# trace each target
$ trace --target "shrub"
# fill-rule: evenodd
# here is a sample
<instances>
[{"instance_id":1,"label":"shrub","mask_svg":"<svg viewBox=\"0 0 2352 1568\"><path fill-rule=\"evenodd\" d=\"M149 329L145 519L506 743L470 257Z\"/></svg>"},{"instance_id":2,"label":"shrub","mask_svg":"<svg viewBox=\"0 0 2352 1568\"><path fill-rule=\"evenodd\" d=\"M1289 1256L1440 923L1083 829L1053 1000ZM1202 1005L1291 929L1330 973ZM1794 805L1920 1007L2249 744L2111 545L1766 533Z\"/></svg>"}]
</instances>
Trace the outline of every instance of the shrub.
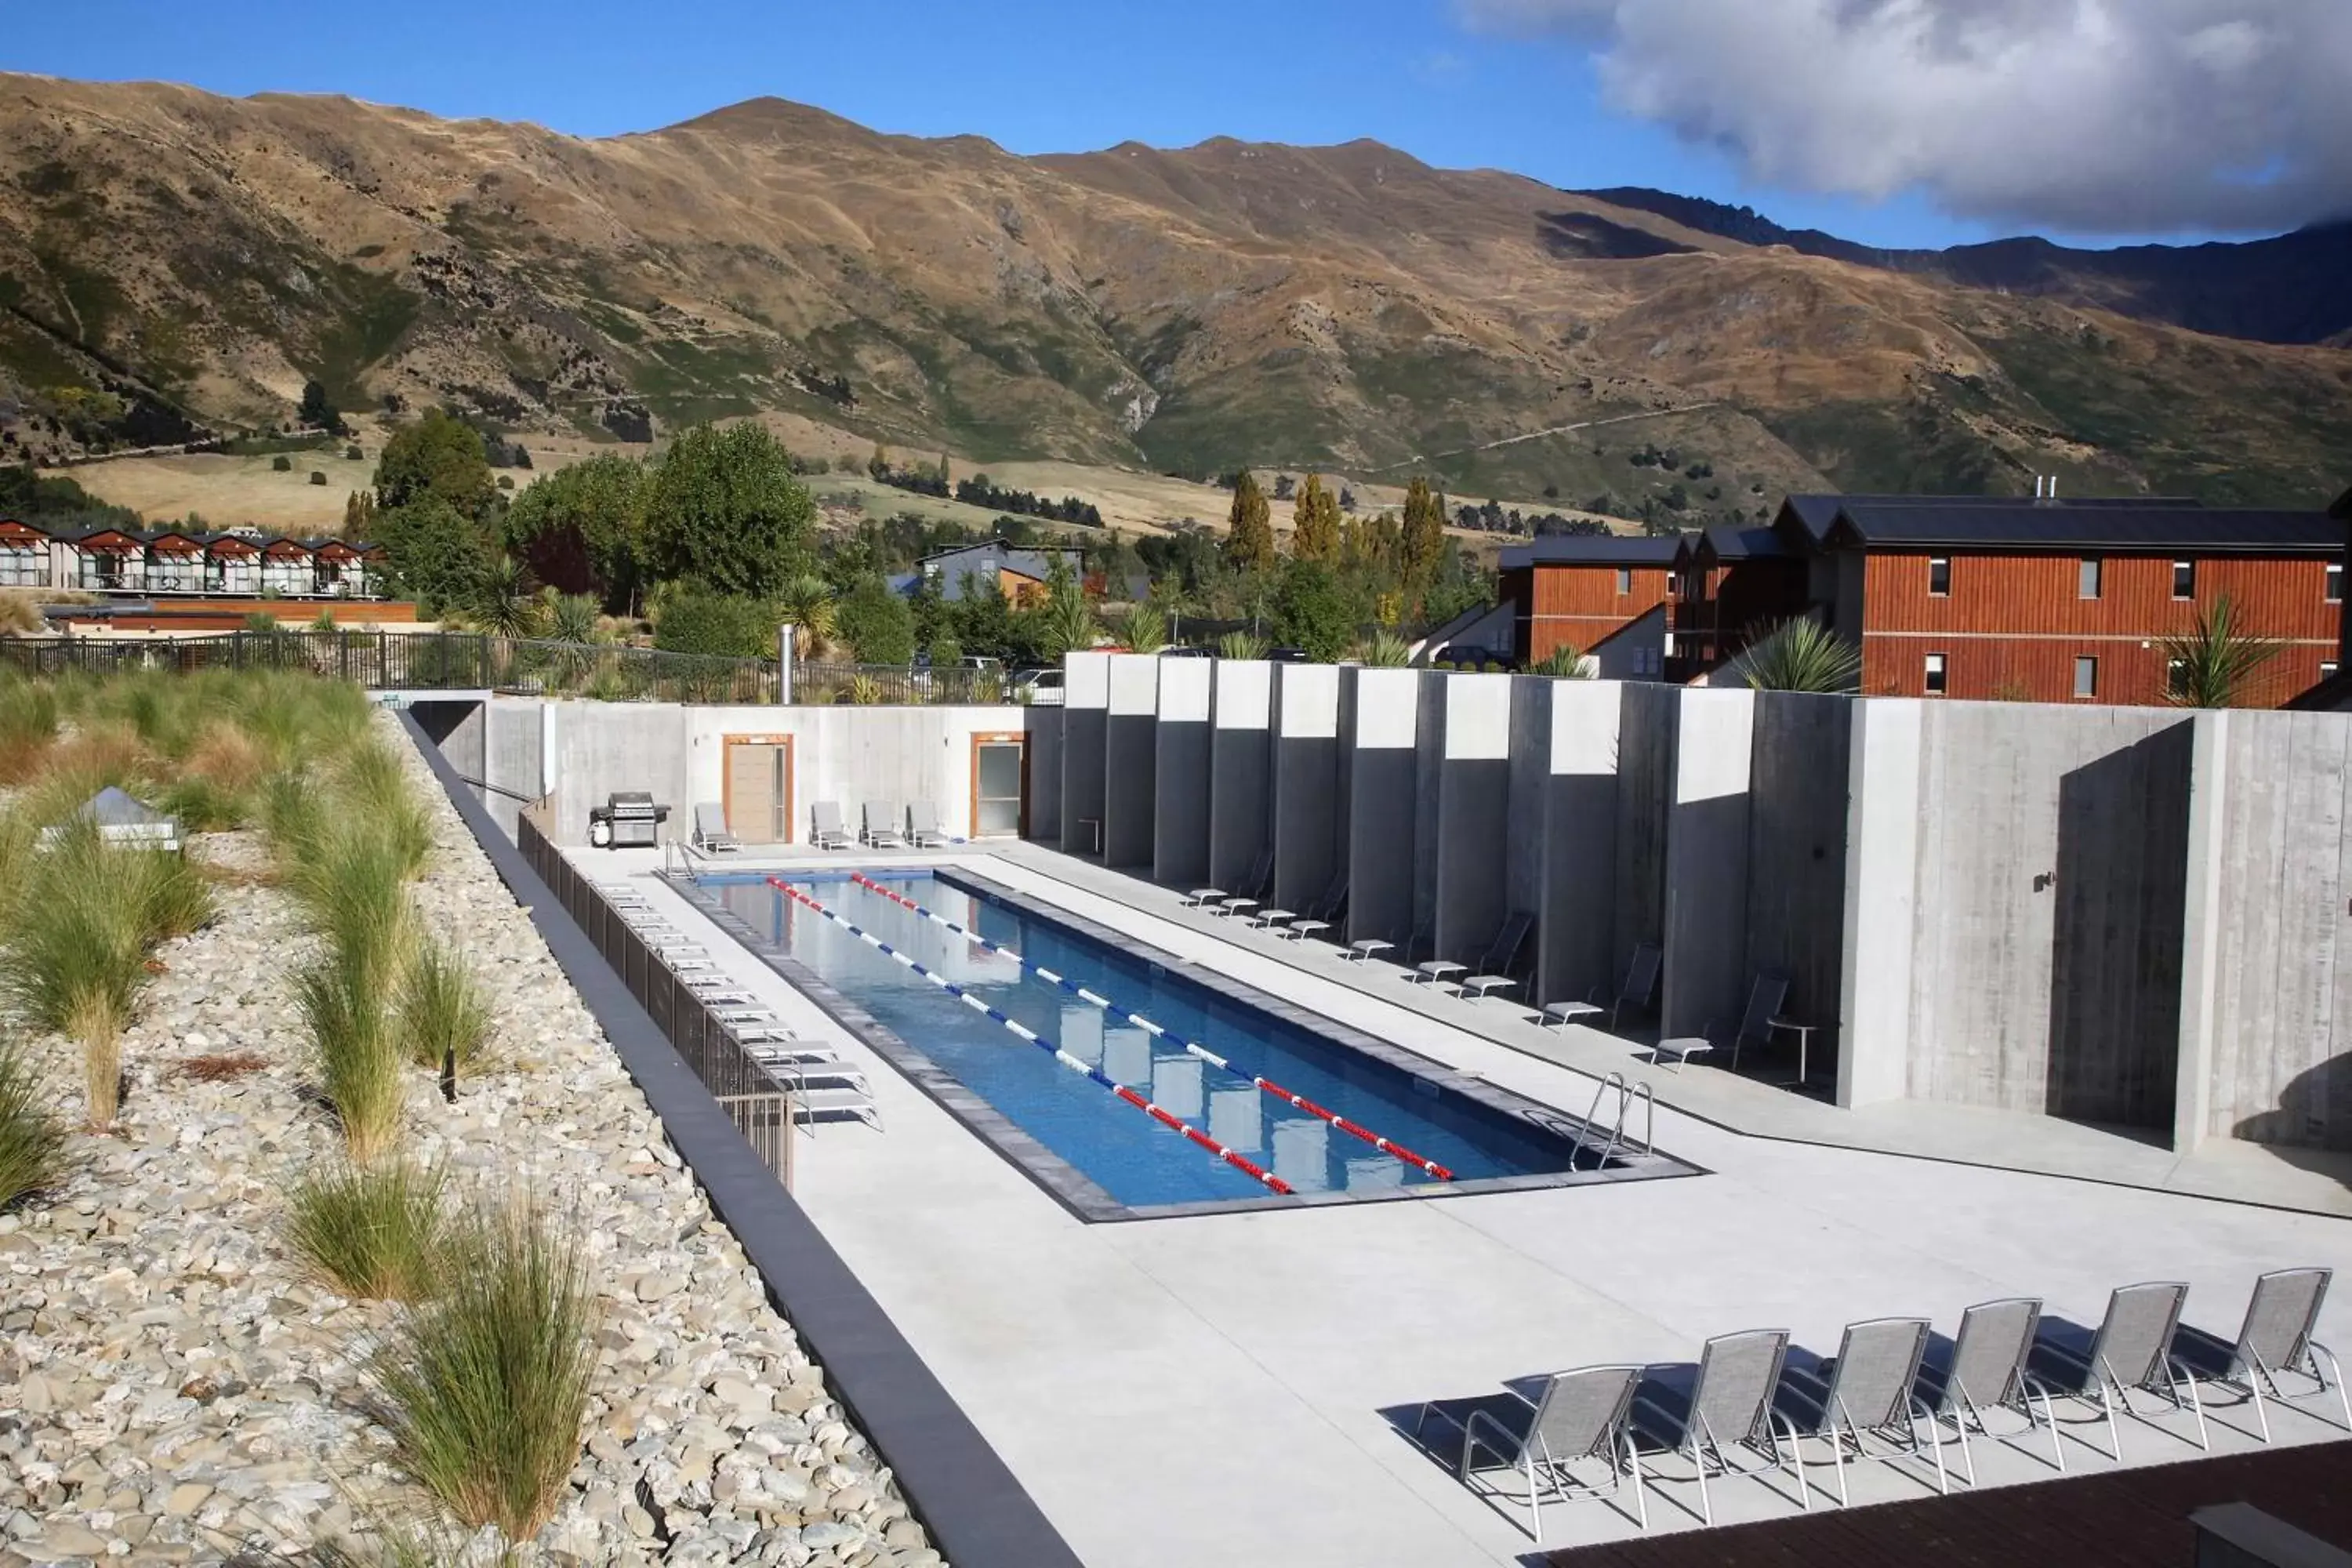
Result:
<instances>
[{"instance_id":1,"label":"shrub","mask_svg":"<svg viewBox=\"0 0 2352 1568\"><path fill-rule=\"evenodd\" d=\"M836 635L850 645L859 663L904 667L911 662L915 647L915 624L911 606L880 577L869 575L860 580L836 605L834 616Z\"/></svg>"},{"instance_id":2,"label":"shrub","mask_svg":"<svg viewBox=\"0 0 2352 1568\"><path fill-rule=\"evenodd\" d=\"M760 600L682 589L667 596L656 621L655 647L667 651L730 658L772 658L776 650L782 615L777 606Z\"/></svg>"},{"instance_id":3,"label":"shrub","mask_svg":"<svg viewBox=\"0 0 2352 1568\"><path fill-rule=\"evenodd\" d=\"M1266 656L1267 645L1263 637L1246 631L1237 630L1223 634L1217 643L1217 657L1231 659L1261 659Z\"/></svg>"},{"instance_id":4,"label":"shrub","mask_svg":"<svg viewBox=\"0 0 2352 1568\"><path fill-rule=\"evenodd\" d=\"M273 472L290 472L292 468L290 458L283 454L272 458L271 468Z\"/></svg>"},{"instance_id":5,"label":"shrub","mask_svg":"<svg viewBox=\"0 0 2352 1568\"><path fill-rule=\"evenodd\" d=\"M552 1515L576 1460L595 1361L596 1301L579 1242L551 1232L533 1207L520 1205L462 1220L446 1272L443 1295L405 1313L373 1363L375 1379L387 1405L386 1420L401 1463L467 1526L495 1525L512 1541L530 1541Z\"/></svg>"},{"instance_id":6,"label":"shrub","mask_svg":"<svg viewBox=\"0 0 2352 1568\"><path fill-rule=\"evenodd\" d=\"M41 611L42 595L16 589L0 590L0 634L34 634L43 629L44 620Z\"/></svg>"},{"instance_id":7,"label":"shrub","mask_svg":"<svg viewBox=\"0 0 2352 1568\"><path fill-rule=\"evenodd\" d=\"M499 489L510 492L515 488L513 479L510 475L501 474L496 478L496 485ZM320 482L323 482L323 477L320 477Z\"/></svg>"},{"instance_id":8,"label":"shrub","mask_svg":"<svg viewBox=\"0 0 2352 1568\"><path fill-rule=\"evenodd\" d=\"M63 1177L65 1167L65 1131L48 1109L30 1062L15 1040L0 1039L0 1210L4 1210L22 1196L53 1186Z\"/></svg>"},{"instance_id":9,"label":"shrub","mask_svg":"<svg viewBox=\"0 0 2352 1568\"><path fill-rule=\"evenodd\" d=\"M1561 679L1575 679L1583 677L1587 673L1583 653L1571 645L1563 644L1532 667L1531 673Z\"/></svg>"},{"instance_id":10,"label":"shrub","mask_svg":"<svg viewBox=\"0 0 2352 1568\"><path fill-rule=\"evenodd\" d=\"M309 483L315 486L324 487L329 483L328 479L324 471L311 470L309 476Z\"/></svg>"},{"instance_id":11,"label":"shrub","mask_svg":"<svg viewBox=\"0 0 2352 1568\"><path fill-rule=\"evenodd\" d=\"M452 1058L461 1068L478 1060L488 1042L492 1019L476 976L462 958L436 941L420 942L403 977L399 1001L400 1032L412 1062L435 1068Z\"/></svg>"},{"instance_id":12,"label":"shrub","mask_svg":"<svg viewBox=\"0 0 2352 1568\"><path fill-rule=\"evenodd\" d=\"M286 1228L288 1243L317 1276L347 1297L418 1301L433 1294L437 1283L443 1236L448 1218L443 1201L446 1180L439 1168L422 1169L397 1159L375 1167L344 1164L304 1173L289 1193Z\"/></svg>"},{"instance_id":13,"label":"shrub","mask_svg":"<svg viewBox=\"0 0 2352 1568\"><path fill-rule=\"evenodd\" d=\"M346 447L344 456L347 460L355 461L363 460L364 455L362 448L356 442Z\"/></svg>"}]
</instances>

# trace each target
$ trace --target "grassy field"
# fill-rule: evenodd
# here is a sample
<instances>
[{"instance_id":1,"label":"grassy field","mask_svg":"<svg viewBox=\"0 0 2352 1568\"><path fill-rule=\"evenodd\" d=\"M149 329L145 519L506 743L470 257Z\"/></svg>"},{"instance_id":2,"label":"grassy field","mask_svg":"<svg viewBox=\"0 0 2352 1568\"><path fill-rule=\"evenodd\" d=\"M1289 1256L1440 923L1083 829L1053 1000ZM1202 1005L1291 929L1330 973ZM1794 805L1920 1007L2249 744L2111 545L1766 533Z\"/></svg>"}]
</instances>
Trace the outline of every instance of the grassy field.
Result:
<instances>
[{"instance_id":1,"label":"grassy field","mask_svg":"<svg viewBox=\"0 0 2352 1568\"><path fill-rule=\"evenodd\" d=\"M200 455L124 458L59 469L104 500L135 509L151 523L181 521L193 510L213 526L249 523L298 534L339 531L348 494L370 485L384 432L362 426L357 437L365 456L356 462L342 457L343 447L290 454L291 472L274 472L270 458ZM960 479L984 471L997 486L1055 498L1072 494L1098 507L1108 525L1131 536L1163 532L1188 517L1222 532L1232 496L1214 486L1139 470L1050 460L1015 461L980 465L950 451L951 469ZM907 491L873 481L862 472L829 472L809 479L820 502L854 503L867 516L881 518L903 511L977 530L988 528L997 514L989 510ZM646 457L652 447L532 433L518 437L532 457L532 468L503 470L519 486L599 452ZM793 452L833 459L846 456L862 461L873 449L872 439L791 415L765 415L761 418ZM1372 483L1340 475L1362 512L1399 510L1406 491L1399 482ZM1583 516L1570 504L1501 497L1504 506ZM892 447L894 459L934 461L937 451ZM1277 533L1290 525L1291 502L1270 504ZM1270 495L1278 470L1266 469L1257 476ZM1496 535L1464 533L1473 542L1499 542ZM328 475L325 486L308 482L313 469Z\"/></svg>"}]
</instances>

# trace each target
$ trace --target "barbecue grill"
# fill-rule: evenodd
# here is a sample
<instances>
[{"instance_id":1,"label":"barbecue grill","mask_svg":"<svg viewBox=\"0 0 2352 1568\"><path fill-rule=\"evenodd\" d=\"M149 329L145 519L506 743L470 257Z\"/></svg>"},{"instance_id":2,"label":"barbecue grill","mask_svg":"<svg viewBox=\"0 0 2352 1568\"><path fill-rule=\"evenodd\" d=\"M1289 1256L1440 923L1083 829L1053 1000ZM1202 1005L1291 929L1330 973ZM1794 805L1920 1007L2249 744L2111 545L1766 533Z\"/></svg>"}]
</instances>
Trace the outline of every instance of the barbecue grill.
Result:
<instances>
[{"instance_id":1,"label":"barbecue grill","mask_svg":"<svg viewBox=\"0 0 2352 1568\"><path fill-rule=\"evenodd\" d=\"M665 821L671 807L656 802L648 791L616 791L610 794L604 806L591 806L589 834L590 844L604 847L652 847L659 846L659 826Z\"/></svg>"}]
</instances>

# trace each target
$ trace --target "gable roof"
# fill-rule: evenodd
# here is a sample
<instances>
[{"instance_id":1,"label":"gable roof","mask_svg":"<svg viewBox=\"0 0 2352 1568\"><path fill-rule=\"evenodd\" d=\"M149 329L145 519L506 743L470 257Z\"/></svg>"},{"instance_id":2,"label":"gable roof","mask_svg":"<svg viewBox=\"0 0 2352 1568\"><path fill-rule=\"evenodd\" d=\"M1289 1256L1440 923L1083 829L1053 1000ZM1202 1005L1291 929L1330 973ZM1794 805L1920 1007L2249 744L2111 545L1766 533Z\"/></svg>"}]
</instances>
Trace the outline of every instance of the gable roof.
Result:
<instances>
[{"instance_id":1,"label":"gable roof","mask_svg":"<svg viewBox=\"0 0 2352 1568\"><path fill-rule=\"evenodd\" d=\"M1705 545L1720 562L1786 556L1790 552L1780 534L1770 527L1717 525L1705 530L1701 538Z\"/></svg>"},{"instance_id":2,"label":"gable roof","mask_svg":"<svg viewBox=\"0 0 2352 1568\"><path fill-rule=\"evenodd\" d=\"M2343 521L2352 521L2352 488L2348 489L2329 507L2330 515Z\"/></svg>"},{"instance_id":3,"label":"gable roof","mask_svg":"<svg viewBox=\"0 0 2352 1568\"><path fill-rule=\"evenodd\" d=\"M1597 535L1548 535L1523 545L1507 549L1500 552L1499 568L1507 571L1539 565L1643 566L1664 568L1672 566L1684 536L1678 534L1655 536Z\"/></svg>"},{"instance_id":4,"label":"gable roof","mask_svg":"<svg viewBox=\"0 0 2352 1568\"><path fill-rule=\"evenodd\" d=\"M2029 501L2006 505L1852 503L1841 508L1825 541L1826 544L1906 549L1946 548L2013 551L2183 552L2199 554L2341 554L2346 547L2345 525L2322 512L2265 510L2221 510L2166 503L2126 505L2034 504Z\"/></svg>"}]
</instances>

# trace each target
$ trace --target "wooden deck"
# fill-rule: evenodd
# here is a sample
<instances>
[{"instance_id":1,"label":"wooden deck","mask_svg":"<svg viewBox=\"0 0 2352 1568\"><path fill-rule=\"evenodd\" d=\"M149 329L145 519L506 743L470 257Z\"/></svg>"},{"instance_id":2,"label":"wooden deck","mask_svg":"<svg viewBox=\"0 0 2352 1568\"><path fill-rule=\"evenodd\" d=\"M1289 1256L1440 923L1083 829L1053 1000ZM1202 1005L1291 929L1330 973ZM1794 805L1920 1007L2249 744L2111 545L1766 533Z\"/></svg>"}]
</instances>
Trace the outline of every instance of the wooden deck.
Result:
<instances>
[{"instance_id":1,"label":"wooden deck","mask_svg":"<svg viewBox=\"0 0 2352 1568\"><path fill-rule=\"evenodd\" d=\"M1556 1568L2015 1568L2021 1563L2074 1568L2189 1568L2196 1552L2190 1513L2214 1504L2242 1500L2336 1546L2352 1548L2352 1442L2336 1442L2097 1474L1842 1511L1832 1503L1800 1518L1672 1534L1554 1552L1546 1560Z\"/></svg>"}]
</instances>

